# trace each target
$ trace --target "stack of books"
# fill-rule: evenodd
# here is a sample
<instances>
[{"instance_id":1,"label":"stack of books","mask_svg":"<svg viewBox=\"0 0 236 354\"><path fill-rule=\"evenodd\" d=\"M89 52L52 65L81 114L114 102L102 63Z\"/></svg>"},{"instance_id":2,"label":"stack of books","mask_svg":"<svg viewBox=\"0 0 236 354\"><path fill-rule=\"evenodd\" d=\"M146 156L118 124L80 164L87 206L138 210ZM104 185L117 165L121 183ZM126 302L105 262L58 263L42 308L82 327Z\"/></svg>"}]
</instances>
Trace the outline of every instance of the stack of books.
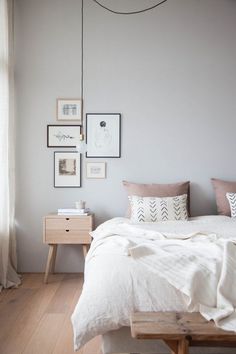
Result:
<instances>
[{"instance_id":1,"label":"stack of books","mask_svg":"<svg viewBox=\"0 0 236 354\"><path fill-rule=\"evenodd\" d=\"M89 208L81 209L72 208L70 209L58 209L58 215L89 215L90 213L90 212Z\"/></svg>"}]
</instances>

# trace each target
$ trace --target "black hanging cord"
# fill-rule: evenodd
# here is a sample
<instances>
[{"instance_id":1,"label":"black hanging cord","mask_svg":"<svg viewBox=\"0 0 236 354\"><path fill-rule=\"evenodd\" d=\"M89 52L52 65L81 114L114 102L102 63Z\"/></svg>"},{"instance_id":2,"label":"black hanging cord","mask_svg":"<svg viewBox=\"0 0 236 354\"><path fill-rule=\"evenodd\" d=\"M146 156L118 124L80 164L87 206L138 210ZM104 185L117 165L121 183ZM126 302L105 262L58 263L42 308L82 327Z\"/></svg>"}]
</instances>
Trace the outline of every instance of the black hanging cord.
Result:
<instances>
[{"instance_id":1,"label":"black hanging cord","mask_svg":"<svg viewBox=\"0 0 236 354\"><path fill-rule=\"evenodd\" d=\"M168 0L163 0L152 6L144 9L135 11L127 12L122 12L113 10L100 3L98 0L91 0L93 1L98 5L104 9L112 13L120 15L132 15L141 13L149 11L161 5L167 1Z\"/></svg>"},{"instance_id":2,"label":"black hanging cord","mask_svg":"<svg viewBox=\"0 0 236 354\"><path fill-rule=\"evenodd\" d=\"M81 129L81 135L83 139L83 114L84 96L84 0L81 0L81 122L82 120Z\"/></svg>"},{"instance_id":3,"label":"black hanging cord","mask_svg":"<svg viewBox=\"0 0 236 354\"><path fill-rule=\"evenodd\" d=\"M83 100L83 65L84 67L83 58L84 60L83 56L84 42L84 0L82 0L81 3L81 97Z\"/></svg>"},{"instance_id":4,"label":"black hanging cord","mask_svg":"<svg viewBox=\"0 0 236 354\"><path fill-rule=\"evenodd\" d=\"M84 61L84 0L81 0L81 118L82 122L81 127L81 138L83 139L83 128L84 118L83 120L84 112ZM167 2L167 0L163 0L150 7L140 10L128 12L122 12L113 10L100 3L98 0L91 0L99 6L108 11L114 14L123 15L131 15L143 13L152 10L166 2Z\"/></svg>"}]
</instances>

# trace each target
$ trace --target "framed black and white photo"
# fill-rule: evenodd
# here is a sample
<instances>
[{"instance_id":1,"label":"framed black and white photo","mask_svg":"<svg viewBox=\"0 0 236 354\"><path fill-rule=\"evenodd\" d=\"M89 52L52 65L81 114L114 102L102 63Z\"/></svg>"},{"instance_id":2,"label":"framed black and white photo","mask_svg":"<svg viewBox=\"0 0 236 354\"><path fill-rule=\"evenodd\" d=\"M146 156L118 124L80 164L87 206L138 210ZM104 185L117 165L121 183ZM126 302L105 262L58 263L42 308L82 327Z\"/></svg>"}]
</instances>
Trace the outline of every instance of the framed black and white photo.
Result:
<instances>
[{"instance_id":1,"label":"framed black and white photo","mask_svg":"<svg viewBox=\"0 0 236 354\"><path fill-rule=\"evenodd\" d=\"M86 176L87 178L96 179L102 179L106 178L106 163L104 162L86 162Z\"/></svg>"},{"instance_id":2,"label":"framed black and white photo","mask_svg":"<svg viewBox=\"0 0 236 354\"><path fill-rule=\"evenodd\" d=\"M76 152L54 152L54 187L81 187L81 154L80 154Z\"/></svg>"},{"instance_id":3,"label":"framed black and white photo","mask_svg":"<svg viewBox=\"0 0 236 354\"><path fill-rule=\"evenodd\" d=\"M57 100L57 120L68 121L76 121L78 125L79 124L82 124L81 116L82 106L82 101L79 99L66 99L60 98L58 99Z\"/></svg>"},{"instance_id":4,"label":"framed black and white photo","mask_svg":"<svg viewBox=\"0 0 236 354\"><path fill-rule=\"evenodd\" d=\"M121 115L118 113L111 114L109 113L97 113L92 114L88 113L86 116L86 136L87 150L86 157L90 158L119 158L121 155Z\"/></svg>"},{"instance_id":5,"label":"framed black and white photo","mask_svg":"<svg viewBox=\"0 0 236 354\"><path fill-rule=\"evenodd\" d=\"M47 147L51 147L55 148L58 147L63 148L67 147L70 148L74 148L80 144L80 139L81 127L78 125L47 125Z\"/></svg>"}]
</instances>

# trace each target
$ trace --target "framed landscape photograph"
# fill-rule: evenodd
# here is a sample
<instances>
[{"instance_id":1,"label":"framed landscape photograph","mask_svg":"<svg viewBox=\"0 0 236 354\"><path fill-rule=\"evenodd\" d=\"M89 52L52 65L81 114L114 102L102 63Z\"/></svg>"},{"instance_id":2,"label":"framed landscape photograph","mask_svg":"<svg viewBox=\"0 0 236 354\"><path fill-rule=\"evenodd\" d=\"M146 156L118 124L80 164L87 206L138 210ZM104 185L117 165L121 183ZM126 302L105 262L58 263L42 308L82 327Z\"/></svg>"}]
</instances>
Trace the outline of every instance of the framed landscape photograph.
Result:
<instances>
[{"instance_id":1,"label":"framed landscape photograph","mask_svg":"<svg viewBox=\"0 0 236 354\"><path fill-rule=\"evenodd\" d=\"M104 162L87 162L86 165L86 176L87 178L96 179L102 179L106 178L106 163Z\"/></svg>"},{"instance_id":2,"label":"framed landscape photograph","mask_svg":"<svg viewBox=\"0 0 236 354\"><path fill-rule=\"evenodd\" d=\"M54 187L58 188L59 187L63 188L62 187L66 188L71 187L81 187L81 154L80 154L76 152L54 152Z\"/></svg>"},{"instance_id":3,"label":"framed landscape photograph","mask_svg":"<svg viewBox=\"0 0 236 354\"><path fill-rule=\"evenodd\" d=\"M121 114L117 113L96 113L90 114L89 112L86 116L86 136L87 150L86 157L90 158L119 158L121 155Z\"/></svg>"},{"instance_id":4,"label":"framed landscape photograph","mask_svg":"<svg viewBox=\"0 0 236 354\"><path fill-rule=\"evenodd\" d=\"M60 98L58 99L57 100L57 120L68 121L76 121L78 125L79 124L82 124L81 114L82 108L82 101L79 99L68 99Z\"/></svg>"},{"instance_id":5,"label":"framed landscape photograph","mask_svg":"<svg viewBox=\"0 0 236 354\"><path fill-rule=\"evenodd\" d=\"M47 125L47 147L55 148L58 147L63 148L61 147L75 148L80 143L80 139L81 127L78 125Z\"/></svg>"}]
</instances>

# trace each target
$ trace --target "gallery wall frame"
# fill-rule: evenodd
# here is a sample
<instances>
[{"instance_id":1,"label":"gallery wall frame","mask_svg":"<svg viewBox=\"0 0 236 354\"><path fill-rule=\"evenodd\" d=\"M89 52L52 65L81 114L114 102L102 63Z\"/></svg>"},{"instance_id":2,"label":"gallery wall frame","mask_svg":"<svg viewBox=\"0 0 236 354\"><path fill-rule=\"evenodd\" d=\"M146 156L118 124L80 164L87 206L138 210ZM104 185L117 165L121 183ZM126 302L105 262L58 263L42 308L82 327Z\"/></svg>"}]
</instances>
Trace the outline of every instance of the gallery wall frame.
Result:
<instances>
[{"instance_id":1,"label":"gallery wall frame","mask_svg":"<svg viewBox=\"0 0 236 354\"><path fill-rule=\"evenodd\" d=\"M47 125L47 147L52 148L75 148L80 142L81 126L79 125Z\"/></svg>"},{"instance_id":2,"label":"gallery wall frame","mask_svg":"<svg viewBox=\"0 0 236 354\"><path fill-rule=\"evenodd\" d=\"M86 139L87 149L86 158L121 158L121 113L86 113Z\"/></svg>"},{"instance_id":3,"label":"gallery wall frame","mask_svg":"<svg viewBox=\"0 0 236 354\"><path fill-rule=\"evenodd\" d=\"M58 151L54 153L54 188L81 188L81 154L77 152L71 151Z\"/></svg>"},{"instance_id":4,"label":"gallery wall frame","mask_svg":"<svg viewBox=\"0 0 236 354\"><path fill-rule=\"evenodd\" d=\"M57 112L56 117L57 115L57 120L62 121L76 121L77 124L80 125L82 124L82 101L81 99L73 98L58 98L57 101L57 105L56 110Z\"/></svg>"},{"instance_id":5,"label":"gallery wall frame","mask_svg":"<svg viewBox=\"0 0 236 354\"><path fill-rule=\"evenodd\" d=\"M105 179L106 177L106 162L88 162L87 160L86 165L86 178L91 179Z\"/></svg>"}]
</instances>

